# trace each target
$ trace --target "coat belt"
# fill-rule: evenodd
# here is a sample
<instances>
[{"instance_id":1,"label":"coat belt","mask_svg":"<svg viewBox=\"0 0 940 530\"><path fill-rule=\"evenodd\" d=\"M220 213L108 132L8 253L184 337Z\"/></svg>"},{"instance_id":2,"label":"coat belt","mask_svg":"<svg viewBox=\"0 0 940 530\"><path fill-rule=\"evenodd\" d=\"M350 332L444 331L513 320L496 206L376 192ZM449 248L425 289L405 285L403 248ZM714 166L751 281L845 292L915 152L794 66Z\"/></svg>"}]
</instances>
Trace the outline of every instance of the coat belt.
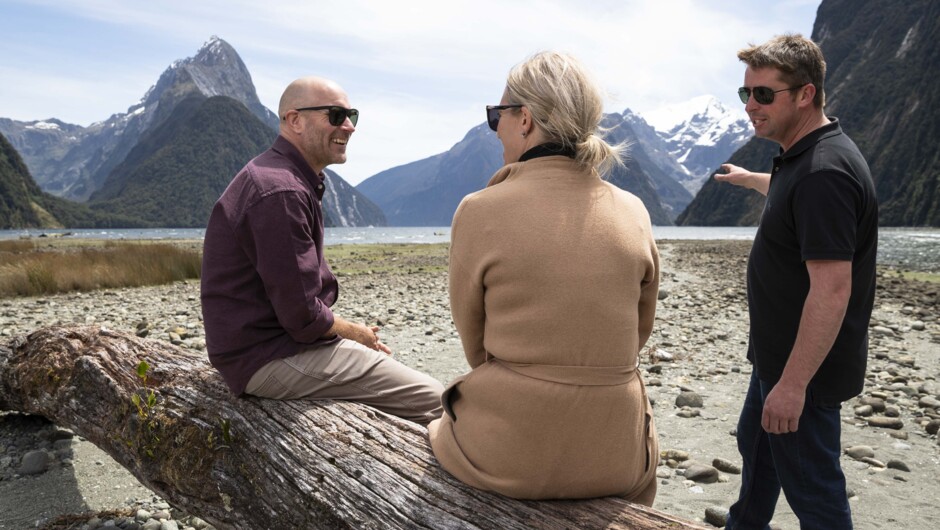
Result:
<instances>
[{"instance_id":1,"label":"coat belt","mask_svg":"<svg viewBox=\"0 0 940 530\"><path fill-rule=\"evenodd\" d=\"M494 362L509 370L525 376L540 380L570 385L589 386L611 386L629 383L637 377L637 366L572 366L520 363L513 362L491 357L489 362Z\"/></svg>"}]
</instances>

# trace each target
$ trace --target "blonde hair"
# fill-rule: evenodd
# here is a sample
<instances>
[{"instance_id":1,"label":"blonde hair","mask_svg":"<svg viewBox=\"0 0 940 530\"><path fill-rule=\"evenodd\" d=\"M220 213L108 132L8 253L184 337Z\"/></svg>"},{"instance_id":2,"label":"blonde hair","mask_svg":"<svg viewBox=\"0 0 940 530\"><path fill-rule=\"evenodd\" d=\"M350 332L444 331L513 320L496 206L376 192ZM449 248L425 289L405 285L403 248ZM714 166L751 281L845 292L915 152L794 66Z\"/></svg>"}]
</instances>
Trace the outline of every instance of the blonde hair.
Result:
<instances>
[{"instance_id":1,"label":"blonde hair","mask_svg":"<svg viewBox=\"0 0 940 530\"><path fill-rule=\"evenodd\" d=\"M821 109L825 104L824 82L826 73L826 63L818 45L800 34L787 33L773 38L765 43L758 45L752 45L739 51L737 55L740 61L755 69L766 68L774 68L780 71L781 80L791 86L801 86L812 83L817 90L813 102L815 107Z\"/></svg>"},{"instance_id":2,"label":"blonde hair","mask_svg":"<svg viewBox=\"0 0 940 530\"><path fill-rule=\"evenodd\" d=\"M548 141L576 151L575 161L584 166L595 168L601 174L606 173L615 164L622 164L621 155L626 148L623 144L611 145L599 136L598 129L603 113L603 96L590 74L574 56L544 50L532 56L512 68L507 79L508 100L512 104L523 104L530 112L535 123L544 134Z\"/></svg>"}]
</instances>

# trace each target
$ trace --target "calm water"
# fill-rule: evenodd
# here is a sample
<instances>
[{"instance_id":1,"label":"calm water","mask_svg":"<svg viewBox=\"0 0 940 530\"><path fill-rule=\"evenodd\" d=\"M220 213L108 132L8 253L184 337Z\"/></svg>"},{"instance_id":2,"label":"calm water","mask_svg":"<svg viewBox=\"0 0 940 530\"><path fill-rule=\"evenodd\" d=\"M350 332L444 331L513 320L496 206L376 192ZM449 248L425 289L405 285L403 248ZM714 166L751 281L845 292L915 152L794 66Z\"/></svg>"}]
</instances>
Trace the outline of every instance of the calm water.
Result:
<instances>
[{"instance_id":1,"label":"calm water","mask_svg":"<svg viewBox=\"0 0 940 530\"><path fill-rule=\"evenodd\" d=\"M878 259L881 264L897 266L901 268L915 270L940 271L940 229L922 228L881 228ZM415 243L440 243L449 241L451 227L363 227L359 228L327 228L326 235L326 244ZM144 229L96 230L84 229L62 230L0 230L0 240L27 237L56 236L80 238L114 239L203 239L204 229L167 229ZM757 229L753 227L654 227L654 235L657 240L682 239L707 240L752 240Z\"/></svg>"}]
</instances>

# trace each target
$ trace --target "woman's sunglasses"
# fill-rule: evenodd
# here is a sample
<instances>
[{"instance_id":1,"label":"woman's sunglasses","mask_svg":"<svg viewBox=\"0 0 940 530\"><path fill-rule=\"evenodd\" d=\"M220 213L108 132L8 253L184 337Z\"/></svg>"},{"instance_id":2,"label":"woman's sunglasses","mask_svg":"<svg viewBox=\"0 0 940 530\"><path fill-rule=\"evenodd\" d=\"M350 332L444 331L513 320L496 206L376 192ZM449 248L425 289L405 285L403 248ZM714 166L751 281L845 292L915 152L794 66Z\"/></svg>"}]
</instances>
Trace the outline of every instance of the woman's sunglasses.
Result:
<instances>
[{"instance_id":1,"label":"woman's sunglasses","mask_svg":"<svg viewBox=\"0 0 940 530\"><path fill-rule=\"evenodd\" d=\"M353 126L356 126L359 116L359 111L356 109L349 109L339 106L314 106L312 107L308 107L293 109L299 112L304 111L327 110L329 123L333 126L341 126L348 117Z\"/></svg>"},{"instance_id":2,"label":"woman's sunglasses","mask_svg":"<svg viewBox=\"0 0 940 530\"><path fill-rule=\"evenodd\" d=\"M518 104L513 105L487 105L486 110L487 122L489 126L493 131L497 130L498 125L500 118L500 110L522 107L524 105Z\"/></svg>"},{"instance_id":3,"label":"woman's sunglasses","mask_svg":"<svg viewBox=\"0 0 940 530\"><path fill-rule=\"evenodd\" d=\"M762 105L768 105L773 103L776 93L786 91L794 90L800 88L805 85L800 85L778 90L773 90L772 88L761 86L751 88L745 87L740 87L738 90L738 94L743 104L747 104L748 100L752 94L756 102Z\"/></svg>"}]
</instances>

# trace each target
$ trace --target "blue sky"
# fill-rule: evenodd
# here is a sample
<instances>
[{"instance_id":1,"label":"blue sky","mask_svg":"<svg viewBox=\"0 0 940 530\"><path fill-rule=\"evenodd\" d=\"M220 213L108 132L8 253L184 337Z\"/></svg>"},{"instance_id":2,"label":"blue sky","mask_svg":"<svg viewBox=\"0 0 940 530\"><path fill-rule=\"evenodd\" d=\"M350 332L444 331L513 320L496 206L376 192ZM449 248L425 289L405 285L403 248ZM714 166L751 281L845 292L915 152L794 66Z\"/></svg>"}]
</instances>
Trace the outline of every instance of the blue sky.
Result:
<instances>
[{"instance_id":1,"label":"blue sky","mask_svg":"<svg viewBox=\"0 0 940 530\"><path fill-rule=\"evenodd\" d=\"M787 31L810 35L820 0L471 0L345 0L338 2L307 0L0 0L0 117L27 120L54 118L83 125L103 120L135 104L173 61L192 56L214 34L232 44L250 71L263 104L275 111L283 87L297 77L313 74L333 78L345 88L362 117L349 145L349 162L332 168L354 185L376 172L446 151L484 118L483 105L498 102L508 69L538 50L549 49L570 52L585 62L608 93L606 111L620 112L627 108L641 113L710 93L729 106L740 106L735 91L742 81L744 69L734 54L743 46Z\"/></svg>"}]
</instances>

